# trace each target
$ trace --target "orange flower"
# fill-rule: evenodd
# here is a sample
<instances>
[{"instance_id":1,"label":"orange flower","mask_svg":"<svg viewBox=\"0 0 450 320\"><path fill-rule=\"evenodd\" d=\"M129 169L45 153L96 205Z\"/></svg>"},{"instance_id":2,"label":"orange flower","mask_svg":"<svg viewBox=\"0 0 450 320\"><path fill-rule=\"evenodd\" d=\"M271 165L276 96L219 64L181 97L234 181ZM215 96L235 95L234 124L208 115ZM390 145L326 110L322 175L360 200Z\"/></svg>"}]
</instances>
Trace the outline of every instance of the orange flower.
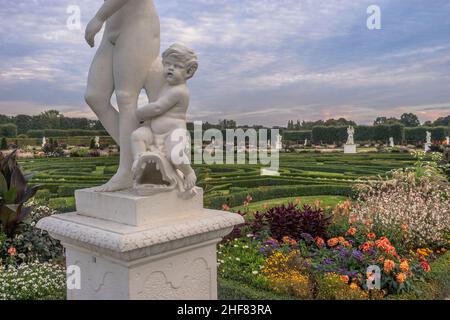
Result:
<instances>
[{"instance_id":1,"label":"orange flower","mask_svg":"<svg viewBox=\"0 0 450 320\"><path fill-rule=\"evenodd\" d=\"M404 273L400 273L398 274L397 274L396 278L397 282L401 283L405 282L406 278L406 275Z\"/></svg>"},{"instance_id":2,"label":"orange flower","mask_svg":"<svg viewBox=\"0 0 450 320\"><path fill-rule=\"evenodd\" d=\"M369 233L367 237L368 237L369 240L372 240L376 238L376 234L374 233Z\"/></svg>"},{"instance_id":3,"label":"orange flower","mask_svg":"<svg viewBox=\"0 0 450 320\"><path fill-rule=\"evenodd\" d=\"M339 239L337 238L331 238L333 239L329 239L327 242L328 246L332 247L336 246L339 242Z\"/></svg>"},{"instance_id":4,"label":"orange flower","mask_svg":"<svg viewBox=\"0 0 450 320\"><path fill-rule=\"evenodd\" d=\"M348 284L348 283L350 279L348 275L343 275L342 274L341 279L344 283Z\"/></svg>"},{"instance_id":5,"label":"orange flower","mask_svg":"<svg viewBox=\"0 0 450 320\"><path fill-rule=\"evenodd\" d=\"M15 247L10 247L7 251L7 253L11 256L12 256L16 255L17 251Z\"/></svg>"},{"instance_id":6,"label":"orange flower","mask_svg":"<svg viewBox=\"0 0 450 320\"><path fill-rule=\"evenodd\" d=\"M347 232L347 234L354 236L356 233L357 229L355 227L351 227Z\"/></svg>"},{"instance_id":7,"label":"orange flower","mask_svg":"<svg viewBox=\"0 0 450 320\"><path fill-rule=\"evenodd\" d=\"M346 248L351 248L352 246L350 242L349 241L345 241L343 244L343 246L348 247Z\"/></svg>"},{"instance_id":8,"label":"orange flower","mask_svg":"<svg viewBox=\"0 0 450 320\"><path fill-rule=\"evenodd\" d=\"M408 225L407 224L403 224L402 227L403 234L404 233L406 233L408 229Z\"/></svg>"},{"instance_id":9,"label":"orange flower","mask_svg":"<svg viewBox=\"0 0 450 320\"><path fill-rule=\"evenodd\" d=\"M360 246L360 249L364 251L365 252L370 251L368 250L372 249L373 245L373 242L369 241L365 243Z\"/></svg>"},{"instance_id":10,"label":"orange flower","mask_svg":"<svg viewBox=\"0 0 450 320\"><path fill-rule=\"evenodd\" d=\"M408 262L405 260L403 260L400 264L399 266L401 271L405 272L409 271L410 268Z\"/></svg>"},{"instance_id":11,"label":"orange flower","mask_svg":"<svg viewBox=\"0 0 450 320\"><path fill-rule=\"evenodd\" d=\"M320 248L324 246L325 245L325 241L321 238L320 237L316 237L315 241L317 246Z\"/></svg>"},{"instance_id":12,"label":"orange flower","mask_svg":"<svg viewBox=\"0 0 450 320\"><path fill-rule=\"evenodd\" d=\"M268 203L264 203L263 207L266 211L269 207L269 204Z\"/></svg>"},{"instance_id":13,"label":"orange flower","mask_svg":"<svg viewBox=\"0 0 450 320\"><path fill-rule=\"evenodd\" d=\"M344 237L338 237L339 244L342 244L342 246L345 242L346 241Z\"/></svg>"},{"instance_id":14,"label":"orange flower","mask_svg":"<svg viewBox=\"0 0 450 320\"><path fill-rule=\"evenodd\" d=\"M301 198L297 198L296 197L295 202L297 205L301 203Z\"/></svg>"},{"instance_id":15,"label":"orange flower","mask_svg":"<svg viewBox=\"0 0 450 320\"><path fill-rule=\"evenodd\" d=\"M395 266L395 262L391 260L387 259L384 262L384 271L389 274L394 268Z\"/></svg>"}]
</instances>

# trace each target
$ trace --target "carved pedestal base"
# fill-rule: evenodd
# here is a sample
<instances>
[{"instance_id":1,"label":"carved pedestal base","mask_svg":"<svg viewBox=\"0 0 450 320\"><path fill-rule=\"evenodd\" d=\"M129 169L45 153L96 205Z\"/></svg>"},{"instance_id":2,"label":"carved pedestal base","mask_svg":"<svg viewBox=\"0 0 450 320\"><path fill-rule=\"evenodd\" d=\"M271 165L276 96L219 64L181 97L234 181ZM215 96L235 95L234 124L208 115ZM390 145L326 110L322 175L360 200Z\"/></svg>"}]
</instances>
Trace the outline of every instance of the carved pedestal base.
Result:
<instances>
[{"instance_id":1,"label":"carved pedestal base","mask_svg":"<svg viewBox=\"0 0 450 320\"><path fill-rule=\"evenodd\" d=\"M168 197L173 201L179 201L178 212L164 212L164 204L158 203L156 211L154 207L148 209L148 217L144 217L145 213L140 205L133 206L132 202L152 204L148 199L123 193L94 193L88 190L77 193L77 205L81 201L92 202L80 204L81 208L97 207L100 217L95 217L91 209L88 213L78 212L52 216L39 221L38 227L48 231L50 235L61 241L66 250L67 266L79 266L81 287L73 289L68 287L68 300L89 299L155 299L178 299L182 300L201 299L217 299L217 278L216 245L224 236L231 232L234 225L243 223L242 217L232 213L206 209L192 210L199 205L191 202L202 201L201 197L185 200ZM123 196L123 209L116 210L109 215L107 209L112 210L111 201L119 201ZM167 206L173 209L174 202ZM153 224L151 218L154 214L155 218ZM104 202L104 208L98 202Z\"/></svg>"},{"instance_id":2,"label":"carved pedestal base","mask_svg":"<svg viewBox=\"0 0 450 320\"><path fill-rule=\"evenodd\" d=\"M349 145L350 144L345 144L344 147L344 153L347 154L355 154L357 153L357 149L355 144Z\"/></svg>"}]
</instances>

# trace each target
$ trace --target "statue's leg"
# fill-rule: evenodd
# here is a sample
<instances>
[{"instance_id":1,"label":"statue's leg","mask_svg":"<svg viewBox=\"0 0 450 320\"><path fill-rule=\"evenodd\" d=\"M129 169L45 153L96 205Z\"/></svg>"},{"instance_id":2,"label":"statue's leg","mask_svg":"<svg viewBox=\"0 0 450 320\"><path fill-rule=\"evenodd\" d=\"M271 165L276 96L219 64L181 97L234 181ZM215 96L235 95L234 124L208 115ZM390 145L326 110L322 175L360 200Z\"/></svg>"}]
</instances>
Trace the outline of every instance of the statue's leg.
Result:
<instances>
[{"instance_id":1,"label":"statue's leg","mask_svg":"<svg viewBox=\"0 0 450 320\"><path fill-rule=\"evenodd\" d=\"M131 146L131 136L138 126L138 121L136 112L139 95L144 86L148 71L159 52L159 38L152 39L153 34L149 33L147 29L142 30L130 28L122 31L114 46L113 59L113 67L114 83L119 111L119 143L121 147L119 169L113 178L105 185L97 188L97 191L104 191L111 192L126 189L132 186L132 172L133 156Z\"/></svg>"},{"instance_id":2,"label":"statue's leg","mask_svg":"<svg viewBox=\"0 0 450 320\"><path fill-rule=\"evenodd\" d=\"M95 55L89 72L87 88L85 95L85 100L99 119L107 131L119 146L119 115L117 110L112 106L110 102L114 89L113 66L113 45L104 37L98 50Z\"/></svg>"}]
</instances>

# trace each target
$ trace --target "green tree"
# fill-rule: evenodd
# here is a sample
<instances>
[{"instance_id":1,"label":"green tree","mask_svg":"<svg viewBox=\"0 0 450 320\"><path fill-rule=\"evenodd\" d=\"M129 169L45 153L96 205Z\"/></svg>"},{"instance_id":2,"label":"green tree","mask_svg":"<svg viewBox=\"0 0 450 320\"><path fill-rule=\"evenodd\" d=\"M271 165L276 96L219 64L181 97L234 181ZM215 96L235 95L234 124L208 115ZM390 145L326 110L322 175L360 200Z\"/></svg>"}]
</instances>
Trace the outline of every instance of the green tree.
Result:
<instances>
[{"instance_id":1,"label":"green tree","mask_svg":"<svg viewBox=\"0 0 450 320\"><path fill-rule=\"evenodd\" d=\"M449 115L445 117L441 117L437 119L437 120L433 122L433 126L450 126L450 115Z\"/></svg>"},{"instance_id":2,"label":"green tree","mask_svg":"<svg viewBox=\"0 0 450 320\"><path fill-rule=\"evenodd\" d=\"M19 114L14 118L17 129L18 134L24 134L30 130L34 129L33 128L33 117L28 115Z\"/></svg>"},{"instance_id":3,"label":"green tree","mask_svg":"<svg viewBox=\"0 0 450 320\"><path fill-rule=\"evenodd\" d=\"M411 113L405 113L401 115L400 122L405 125L405 127L416 127L420 126L420 122L418 118L415 114Z\"/></svg>"}]
</instances>

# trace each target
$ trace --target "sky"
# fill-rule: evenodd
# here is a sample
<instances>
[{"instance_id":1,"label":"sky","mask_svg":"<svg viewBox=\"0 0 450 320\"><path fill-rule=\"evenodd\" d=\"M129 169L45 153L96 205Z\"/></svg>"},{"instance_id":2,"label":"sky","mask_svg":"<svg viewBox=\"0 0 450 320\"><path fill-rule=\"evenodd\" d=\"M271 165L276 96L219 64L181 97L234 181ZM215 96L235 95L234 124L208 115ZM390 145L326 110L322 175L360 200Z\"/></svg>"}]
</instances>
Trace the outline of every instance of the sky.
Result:
<instances>
[{"instance_id":1,"label":"sky","mask_svg":"<svg viewBox=\"0 0 450 320\"><path fill-rule=\"evenodd\" d=\"M370 124L378 116L398 117L405 112L415 112L422 122L450 114L450 0L335 0L154 0L161 19L161 51L177 41L194 49L199 55L199 71L189 83L191 94L189 120L216 122L220 119L234 119L240 124L286 125L289 120L314 120L344 117L360 124ZM49 109L56 109L68 116L95 117L84 101L87 73L95 51L88 46L84 39L84 28L102 4L103 0L2 0L0 11L0 114L36 114ZM377 5L381 10L381 30L368 30L366 22L370 15L366 11L370 5ZM67 21L71 14L67 12L69 6L80 7L81 28L73 30L67 29ZM100 42L100 33L96 38L96 44Z\"/></svg>"}]
</instances>

